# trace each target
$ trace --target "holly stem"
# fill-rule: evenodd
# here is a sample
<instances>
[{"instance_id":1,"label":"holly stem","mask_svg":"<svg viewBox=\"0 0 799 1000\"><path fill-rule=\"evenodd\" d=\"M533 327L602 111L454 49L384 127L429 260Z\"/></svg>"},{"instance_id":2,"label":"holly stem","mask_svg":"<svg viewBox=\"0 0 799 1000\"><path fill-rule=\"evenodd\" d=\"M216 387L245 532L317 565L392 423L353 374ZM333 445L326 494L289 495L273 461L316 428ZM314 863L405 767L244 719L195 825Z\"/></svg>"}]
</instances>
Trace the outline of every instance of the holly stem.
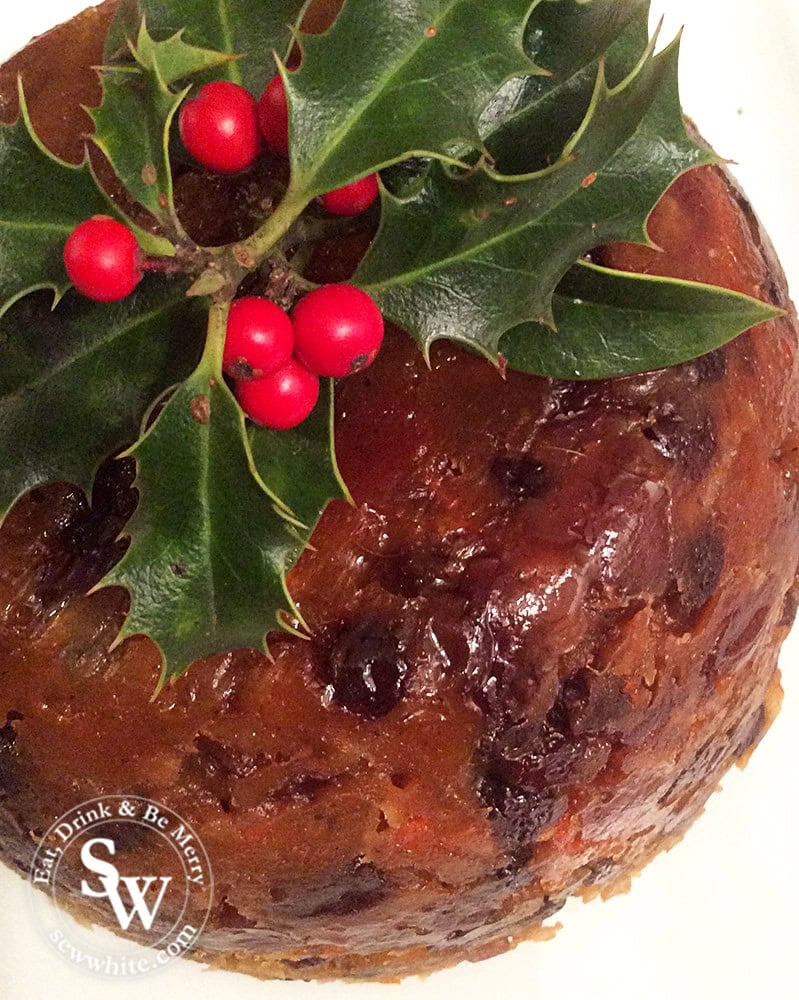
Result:
<instances>
[{"instance_id":1,"label":"holly stem","mask_svg":"<svg viewBox=\"0 0 799 1000\"><path fill-rule=\"evenodd\" d=\"M228 316L231 303L226 300L214 300L210 308L206 343L201 365L211 372L217 378L222 379L223 357L227 328Z\"/></svg>"},{"instance_id":2,"label":"holly stem","mask_svg":"<svg viewBox=\"0 0 799 1000\"><path fill-rule=\"evenodd\" d=\"M185 270L184 264L175 257L149 257L143 259L139 265L141 271L148 272L179 273Z\"/></svg>"},{"instance_id":3,"label":"holly stem","mask_svg":"<svg viewBox=\"0 0 799 1000\"><path fill-rule=\"evenodd\" d=\"M243 256L251 268L257 267L270 253L276 245L289 230L294 222L310 201L303 196L289 195L280 203L275 211L254 234L240 245L242 253L237 259L241 262Z\"/></svg>"},{"instance_id":4,"label":"holly stem","mask_svg":"<svg viewBox=\"0 0 799 1000\"><path fill-rule=\"evenodd\" d=\"M362 215L350 218L300 218L290 229L281 243L281 248L284 254L304 244L310 244L318 242L324 239L331 239L368 232L371 225L371 219Z\"/></svg>"},{"instance_id":5,"label":"holly stem","mask_svg":"<svg viewBox=\"0 0 799 1000\"><path fill-rule=\"evenodd\" d=\"M206 354L210 349L218 325L221 330L221 343L223 347L227 318L227 310L222 318L214 313L227 300L227 309L244 277L261 266L292 227L310 201L303 195L289 194L251 237L234 245L214 248L184 247L179 247L175 258L147 257L141 263L142 271L176 272L181 271L200 276L213 266L223 279L223 287L214 293L214 304L209 320L209 332ZM296 285L306 290L315 286L296 275ZM221 346L218 366L221 372ZM290 274L292 270L287 263L287 270ZM207 294L196 291L189 294Z\"/></svg>"}]
</instances>

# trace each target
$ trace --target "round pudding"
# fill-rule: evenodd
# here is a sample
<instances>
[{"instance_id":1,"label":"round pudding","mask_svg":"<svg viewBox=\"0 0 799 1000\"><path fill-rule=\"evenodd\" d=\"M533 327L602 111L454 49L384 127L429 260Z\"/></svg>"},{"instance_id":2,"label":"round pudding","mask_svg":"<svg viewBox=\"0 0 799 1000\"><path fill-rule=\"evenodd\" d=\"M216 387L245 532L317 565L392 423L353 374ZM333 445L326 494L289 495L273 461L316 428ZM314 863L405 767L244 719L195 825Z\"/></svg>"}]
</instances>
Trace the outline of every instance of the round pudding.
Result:
<instances>
[{"instance_id":1,"label":"round pudding","mask_svg":"<svg viewBox=\"0 0 799 1000\"><path fill-rule=\"evenodd\" d=\"M27 873L39 836L75 803L102 795L137 794L164 803L191 822L208 851L217 886L216 903L195 959L265 977L387 979L493 955L534 934L570 895L614 890L686 831L727 769L755 747L780 705L777 653L794 617L799 556L797 323L781 269L747 202L722 168L708 166L684 175L666 195L651 219L652 249L614 245L595 256L611 266L719 284L774 303L787 312L695 362L651 374L592 383L560 382L497 369L451 344L436 344L429 370L409 336L392 328L372 369L340 385L336 417L337 458L355 503L331 502L288 582L314 637L270 636L271 657L236 650L200 663L151 701L160 670L159 652L145 636L113 645L129 605L125 591L94 588L124 550L124 527L136 504L131 462L106 462L90 498L69 484L41 484L19 500L0 530L0 857ZM97 102L96 66L112 5L104 4L32 44L1 72L6 119L14 119L15 73L22 70L34 125L53 150L77 160L86 120L79 104ZM252 180L211 180L191 170L178 177L178 198L197 231L224 206L234 226L249 212ZM345 241L315 262L328 281L347 276L360 246ZM21 323L52 323L49 295L38 293L14 307ZM98 923L108 918L79 895L71 901L75 914ZM145 871L148 840L134 837L123 848Z\"/></svg>"}]
</instances>

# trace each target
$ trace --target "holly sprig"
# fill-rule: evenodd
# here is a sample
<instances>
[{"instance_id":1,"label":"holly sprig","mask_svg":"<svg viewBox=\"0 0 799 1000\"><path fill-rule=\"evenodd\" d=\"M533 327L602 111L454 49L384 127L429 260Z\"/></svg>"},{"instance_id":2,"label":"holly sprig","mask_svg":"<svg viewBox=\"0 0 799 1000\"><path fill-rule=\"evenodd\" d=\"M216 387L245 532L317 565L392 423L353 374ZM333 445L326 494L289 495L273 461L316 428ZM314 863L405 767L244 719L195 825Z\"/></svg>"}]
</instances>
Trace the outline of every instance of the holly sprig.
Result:
<instances>
[{"instance_id":1,"label":"holly sprig","mask_svg":"<svg viewBox=\"0 0 799 1000\"><path fill-rule=\"evenodd\" d=\"M109 33L92 145L106 157L133 204L136 225L104 194L87 157L79 167L61 162L41 145L27 111L22 80L18 123L0 129L0 402L0 514L37 481L67 478L87 489L106 455L124 452L136 460L139 505L128 527L128 552L104 581L129 589L132 607L122 634L145 633L161 647L164 684L197 659L238 647L264 648L265 634L277 624L301 633L307 629L285 583L328 501L349 496L336 464L333 429L334 381L324 380L319 402L308 420L287 431L248 421L222 363L231 303L255 278L283 307L315 289L303 271L309 248L335 230L316 200L382 170L379 230L352 280L428 353L437 339L456 340L496 364L558 378L604 378L677 364L714 348L779 311L730 290L597 268L583 259L595 247L611 240L647 241L646 222L661 193L684 171L716 160L685 131L677 85L677 42L659 52L647 31L648 0L455 0L348 0L324 35L302 33L303 0L268 0L254 16L251 0L122 0ZM251 235L231 246L199 246L187 233L174 198L175 121L203 83L217 79L248 87L256 97L278 73L289 107L290 180L278 203ZM135 232L149 272L132 296L112 305L86 301L69 288L62 257L65 241L82 220L95 213L111 215ZM48 313L45 289L51 289L59 309Z\"/></svg>"}]
</instances>

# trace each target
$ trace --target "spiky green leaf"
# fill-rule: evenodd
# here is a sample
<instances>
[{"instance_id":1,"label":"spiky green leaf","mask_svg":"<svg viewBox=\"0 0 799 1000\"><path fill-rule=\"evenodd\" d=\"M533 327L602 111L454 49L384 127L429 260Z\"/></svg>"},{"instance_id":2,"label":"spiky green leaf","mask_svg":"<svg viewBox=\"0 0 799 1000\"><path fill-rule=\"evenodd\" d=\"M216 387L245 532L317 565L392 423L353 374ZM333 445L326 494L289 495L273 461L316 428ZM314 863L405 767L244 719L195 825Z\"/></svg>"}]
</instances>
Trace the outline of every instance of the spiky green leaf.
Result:
<instances>
[{"instance_id":1,"label":"spiky green leaf","mask_svg":"<svg viewBox=\"0 0 799 1000\"><path fill-rule=\"evenodd\" d=\"M356 274L356 281L374 296L388 317L408 330L426 353L437 338L462 341L494 359L503 333L527 320L553 325L552 296L559 281L581 255L601 243L617 240L645 241L647 218L661 194L682 171L714 159L689 138L681 114L677 83L677 43L655 56L652 45L631 76L611 89L601 71L586 119L555 166L524 177L504 177L483 169L457 177L440 164L434 165L420 191L406 200L384 196L384 216L376 241Z\"/></svg>"},{"instance_id":2,"label":"spiky green leaf","mask_svg":"<svg viewBox=\"0 0 799 1000\"><path fill-rule=\"evenodd\" d=\"M525 51L551 75L533 75L513 78L506 83L489 103L480 119L481 136L501 172L507 174L522 174L547 166L557 160L571 136L582 123L592 98L600 61L604 61L605 76L610 86L616 86L635 69L648 44L649 0L560 0L556 3L542 3L535 8L525 31Z\"/></svg>"},{"instance_id":3,"label":"spiky green leaf","mask_svg":"<svg viewBox=\"0 0 799 1000\"><path fill-rule=\"evenodd\" d=\"M175 94L165 85L157 64L148 69L141 65L112 67L106 70L102 77L103 95L101 106L89 112L95 124L92 140L106 156L121 182L135 200L146 208L169 231L181 232L175 212L172 171L169 155L169 134L172 121L189 88Z\"/></svg>"},{"instance_id":4,"label":"spiky green leaf","mask_svg":"<svg viewBox=\"0 0 799 1000\"><path fill-rule=\"evenodd\" d=\"M33 295L18 303L0 321L0 472L0 518L20 494L43 481L69 480L89 491L96 471L103 458L137 440L143 415L154 399L190 373L201 349L204 329L204 311L197 300L185 299L186 281L150 278L129 299L119 304L99 306L71 292L54 312L44 294Z\"/></svg>"},{"instance_id":5,"label":"spiky green leaf","mask_svg":"<svg viewBox=\"0 0 799 1000\"><path fill-rule=\"evenodd\" d=\"M15 125L0 125L0 317L18 299L36 289L52 289L56 302L70 285L63 262L64 244L75 226L92 214L111 214L109 203L97 186L87 161L77 166L62 161L44 147L33 129L20 79L19 85L20 115Z\"/></svg>"},{"instance_id":6,"label":"spiky green leaf","mask_svg":"<svg viewBox=\"0 0 799 1000\"><path fill-rule=\"evenodd\" d=\"M303 60L300 69L284 75L290 105L292 181L290 198L306 200L415 153L448 158L459 143L480 147L479 118L490 99L508 78L538 71L523 50L524 25L535 0L422 0L374 4L371 0L348 0L327 34L302 36Z\"/></svg>"},{"instance_id":7,"label":"spiky green leaf","mask_svg":"<svg viewBox=\"0 0 799 1000\"><path fill-rule=\"evenodd\" d=\"M679 364L716 349L750 327L780 315L781 310L727 289L672 279L614 271L581 262L569 271L554 296L555 330L541 324L523 324L505 334L499 347L510 368L556 378L577 380L600 379L649 371Z\"/></svg>"},{"instance_id":8,"label":"spiky green leaf","mask_svg":"<svg viewBox=\"0 0 799 1000\"><path fill-rule=\"evenodd\" d=\"M168 86L176 82L224 65L237 58L233 53L216 51L191 45L185 42L182 30L161 41L154 40L150 34L145 19L142 19L135 44L130 42L131 55L144 70L156 70L164 84Z\"/></svg>"},{"instance_id":9,"label":"spiky green leaf","mask_svg":"<svg viewBox=\"0 0 799 1000\"><path fill-rule=\"evenodd\" d=\"M138 466L139 507L129 525L130 544L125 556L106 581L129 588L132 606L122 636L145 633L158 644L164 659L163 682L180 674L195 660L235 648L265 649L265 633L280 626L280 613L293 609L284 579L307 541L308 531L300 532L255 476L243 414L226 385L214 375L215 367L205 360L174 395L151 429L132 451ZM291 473L282 468L282 485L293 495L301 491L305 468L297 464ZM298 480L289 485L284 479L291 474Z\"/></svg>"},{"instance_id":10,"label":"spiky green leaf","mask_svg":"<svg viewBox=\"0 0 799 1000\"><path fill-rule=\"evenodd\" d=\"M303 0L212 0L121 0L106 45L106 60L112 61L121 55L124 59L128 39L136 39L143 14L153 37L166 39L181 32L184 44L207 50L240 55L241 59L227 62L213 71L213 78L224 78L243 85L257 96L277 69L271 54L273 50L285 57L291 40L292 30L304 6Z\"/></svg>"}]
</instances>

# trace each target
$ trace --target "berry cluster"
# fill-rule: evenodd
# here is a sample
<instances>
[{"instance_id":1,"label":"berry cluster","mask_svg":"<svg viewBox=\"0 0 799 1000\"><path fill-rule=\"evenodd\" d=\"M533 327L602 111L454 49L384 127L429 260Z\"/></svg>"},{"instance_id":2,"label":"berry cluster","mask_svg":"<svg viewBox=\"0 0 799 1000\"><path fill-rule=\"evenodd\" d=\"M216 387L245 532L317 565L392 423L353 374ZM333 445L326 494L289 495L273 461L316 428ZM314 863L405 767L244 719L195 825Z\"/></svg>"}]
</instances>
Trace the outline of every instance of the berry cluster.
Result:
<instances>
[{"instance_id":1,"label":"berry cluster","mask_svg":"<svg viewBox=\"0 0 799 1000\"><path fill-rule=\"evenodd\" d=\"M258 102L247 90L237 84L221 81L207 84L200 89L196 97L182 107L179 119L180 136L186 149L200 164L217 173L237 173L252 167L259 155L263 141L272 152L286 157L289 152L289 116L286 92L282 77L278 74L271 79ZM377 199L379 192L377 176L373 174L322 196L321 201L327 211L337 216L354 216L367 210Z\"/></svg>"},{"instance_id":2,"label":"berry cluster","mask_svg":"<svg viewBox=\"0 0 799 1000\"><path fill-rule=\"evenodd\" d=\"M320 287L303 297L290 316L266 298L250 297L235 300L230 309L223 362L225 373L235 381L237 398L246 415L256 422L274 429L289 429L303 422L315 407L319 394L319 376L342 377L363 370L373 362L381 346L384 333L383 316L370 296L351 285L335 284Z\"/></svg>"},{"instance_id":3,"label":"berry cluster","mask_svg":"<svg viewBox=\"0 0 799 1000\"><path fill-rule=\"evenodd\" d=\"M230 305L223 361L224 373L233 381L240 406L251 420L274 429L290 429L308 418L319 398L319 377L342 377L363 370L373 362L383 341L384 320L375 302L365 292L348 284L333 284L311 291L295 307L290 316L269 299L258 297L238 298ZM264 143L276 154L289 154L289 119L286 92L281 75L274 76L258 102L246 89L229 82L208 83L181 110L179 125L183 144L199 163L216 173L236 173L252 167ZM96 216L78 225L65 244L64 260L68 276L78 291L97 302L117 302L133 292L147 267L133 231L108 216ZM380 194L376 174L325 194L320 201L330 214L349 217L365 212Z\"/></svg>"}]
</instances>

